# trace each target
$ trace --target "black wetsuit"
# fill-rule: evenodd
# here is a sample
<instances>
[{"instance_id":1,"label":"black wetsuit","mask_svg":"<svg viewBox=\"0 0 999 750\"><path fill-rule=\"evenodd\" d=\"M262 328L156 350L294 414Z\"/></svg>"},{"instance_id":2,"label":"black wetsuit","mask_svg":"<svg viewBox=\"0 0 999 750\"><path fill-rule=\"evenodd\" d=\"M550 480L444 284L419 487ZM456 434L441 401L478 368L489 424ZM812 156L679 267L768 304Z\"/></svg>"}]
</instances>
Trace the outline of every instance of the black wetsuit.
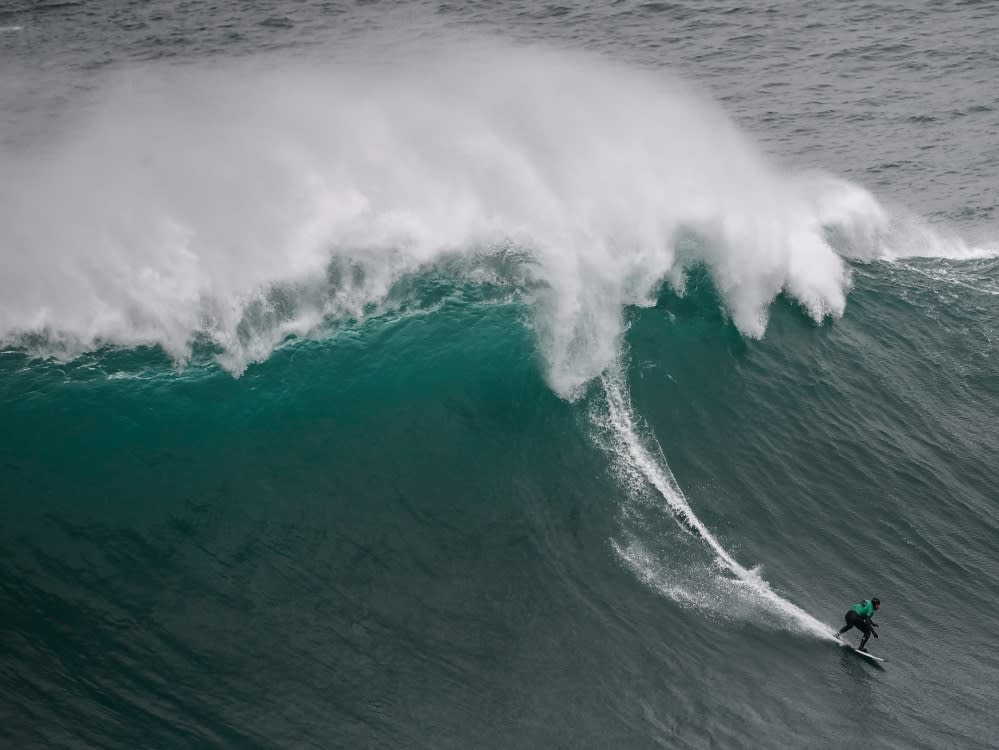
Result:
<instances>
[{"instance_id":1,"label":"black wetsuit","mask_svg":"<svg viewBox=\"0 0 999 750\"><path fill-rule=\"evenodd\" d=\"M861 616L852 609L845 614L846 625L838 632L842 634L854 627L863 632L864 636L859 647L862 651L873 632L874 624L870 618Z\"/></svg>"}]
</instances>

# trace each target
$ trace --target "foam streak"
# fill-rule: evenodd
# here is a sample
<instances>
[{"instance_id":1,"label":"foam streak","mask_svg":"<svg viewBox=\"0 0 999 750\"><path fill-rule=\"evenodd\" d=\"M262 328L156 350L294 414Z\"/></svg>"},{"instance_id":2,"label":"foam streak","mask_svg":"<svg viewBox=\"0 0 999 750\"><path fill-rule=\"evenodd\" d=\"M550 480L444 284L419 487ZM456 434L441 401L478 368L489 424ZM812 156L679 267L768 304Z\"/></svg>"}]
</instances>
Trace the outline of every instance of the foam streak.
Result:
<instances>
[{"instance_id":1,"label":"foam streak","mask_svg":"<svg viewBox=\"0 0 999 750\"><path fill-rule=\"evenodd\" d=\"M779 620L773 613L779 613L798 631L832 641L831 628L775 592L756 570L744 567L728 552L694 512L666 461L660 445L651 433L642 434L632 406L623 366L619 366L605 372L600 379L606 403L606 412L594 414L599 427L610 434L609 440L601 441L605 448L609 448L617 464L624 467L629 475L642 477L665 502L670 514L703 541L726 576L734 576L735 580L721 581L720 589L740 599L743 611L748 603L750 614L759 615L761 609L767 616L760 616L757 621L770 622ZM641 544L627 546L615 545L618 552L645 582L673 598L698 605L709 600L715 606L726 606L715 598L699 597L696 592L655 579L664 574L637 558L648 557Z\"/></svg>"}]
</instances>

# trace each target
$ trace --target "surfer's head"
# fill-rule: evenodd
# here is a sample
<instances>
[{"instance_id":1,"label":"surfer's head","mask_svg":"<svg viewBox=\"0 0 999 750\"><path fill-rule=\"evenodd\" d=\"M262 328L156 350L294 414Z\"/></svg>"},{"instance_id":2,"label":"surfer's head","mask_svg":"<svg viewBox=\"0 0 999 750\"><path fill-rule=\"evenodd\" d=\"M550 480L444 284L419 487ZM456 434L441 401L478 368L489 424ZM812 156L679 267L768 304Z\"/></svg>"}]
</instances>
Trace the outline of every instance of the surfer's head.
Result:
<instances>
[{"instance_id":1,"label":"surfer's head","mask_svg":"<svg viewBox=\"0 0 999 750\"><path fill-rule=\"evenodd\" d=\"M880 601L877 597L873 597L871 600L872 605L875 609L879 609L880 605Z\"/></svg>"}]
</instances>

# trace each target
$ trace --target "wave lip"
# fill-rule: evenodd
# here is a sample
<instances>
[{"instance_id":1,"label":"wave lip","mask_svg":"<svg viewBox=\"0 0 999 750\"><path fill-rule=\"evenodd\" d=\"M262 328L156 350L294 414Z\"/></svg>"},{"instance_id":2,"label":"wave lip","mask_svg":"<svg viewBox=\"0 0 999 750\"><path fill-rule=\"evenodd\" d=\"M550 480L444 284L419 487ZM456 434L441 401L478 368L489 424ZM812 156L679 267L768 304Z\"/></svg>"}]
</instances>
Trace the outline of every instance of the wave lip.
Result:
<instances>
[{"instance_id":1,"label":"wave lip","mask_svg":"<svg viewBox=\"0 0 999 750\"><path fill-rule=\"evenodd\" d=\"M92 110L78 115L59 143L0 155L8 166L0 183L0 221L8 229L1 250L9 270L0 281L0 339L9 346L37 333L68 355L104 345L156 345L182 363L200 338L221 347L220 363L237 374L290 336L308 335L332 320L381 307L399 281L454 257L516 249L523 257L536 330L550 385L560 395L572 399L619 356L627 306L650 306L664 281L682 292L688 268L707 268L733 324L747 337L765 334L770 303L781 293L794 297L816 321L842 314L851 280L846 257L877 257L890 220L870 192L845 181L822 175L789 175L772 166L717 105L665 74L636 70L593 56L479 40L429 48L402 47L374 62L357 53L337 64L252 61L199 69L149 68L109 77ZM359 279L346 298L328 281L332 268L353 267ZM269 305L285 313L260 314Z\"/></svg>"}]
</instances>

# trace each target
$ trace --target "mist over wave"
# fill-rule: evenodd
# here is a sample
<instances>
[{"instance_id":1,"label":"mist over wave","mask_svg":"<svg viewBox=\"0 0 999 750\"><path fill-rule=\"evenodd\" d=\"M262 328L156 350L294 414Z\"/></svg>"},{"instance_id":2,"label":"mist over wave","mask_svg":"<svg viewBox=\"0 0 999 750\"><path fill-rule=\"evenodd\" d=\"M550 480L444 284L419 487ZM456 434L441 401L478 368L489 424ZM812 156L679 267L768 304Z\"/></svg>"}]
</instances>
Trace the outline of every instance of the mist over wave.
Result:
<instances>
[{"instance_id":1,"label":"mist over wave","mask_svg":"<svg viewBox=\"0 0 999 750\"><path fill-rule=\"evenodd\" d=\"M650 305L663 281L682 291L687 267L706 266L734 323L748 337L764 335L769 303L782 291L797 300L815 320L842 315L851 278L842 256L870 258L899 252L884 241L892 219L865 189L832 176L787 174L769 163L718 106L664 74L631 69L594 56L481 42L399 50L389 59L310 63L281 60L134 69L108 77L91 107L73 114L61 137L3 155L0 206L6 271L0 285L0 341L65 358L103 345L156 345L183 364L197 341L209 341L223 366L237 374L288 337L309 335L331 320L358 319L384 309L399 281L463 256L474 281L482 259L514 253L522 259L510 281L531 309L550 384L562 396L572 396L618 357L626 305Z\"/></svg>"}]
</instances>

